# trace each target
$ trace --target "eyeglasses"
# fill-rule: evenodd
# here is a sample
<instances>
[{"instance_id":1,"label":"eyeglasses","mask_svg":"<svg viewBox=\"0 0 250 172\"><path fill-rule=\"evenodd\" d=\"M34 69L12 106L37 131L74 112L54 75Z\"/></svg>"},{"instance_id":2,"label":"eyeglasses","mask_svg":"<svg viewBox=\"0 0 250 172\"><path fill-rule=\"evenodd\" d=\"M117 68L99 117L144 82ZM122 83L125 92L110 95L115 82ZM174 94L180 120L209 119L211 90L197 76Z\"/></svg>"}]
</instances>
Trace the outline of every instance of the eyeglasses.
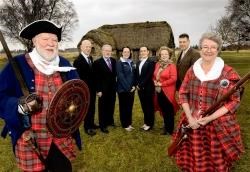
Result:
<instances>
[{"instance_id":1,"label":"eyeglasses","mask_svg":"<svg viewBox=\"0 0 250 172\"><path fill-rule=\"evenodd\" d=\"M217 51L218 49L218 48L213 46L213 47L204 46L200 48L202 48L202 50L206 51L210 50L211 51Z\"/></svg>"}]
</instances>

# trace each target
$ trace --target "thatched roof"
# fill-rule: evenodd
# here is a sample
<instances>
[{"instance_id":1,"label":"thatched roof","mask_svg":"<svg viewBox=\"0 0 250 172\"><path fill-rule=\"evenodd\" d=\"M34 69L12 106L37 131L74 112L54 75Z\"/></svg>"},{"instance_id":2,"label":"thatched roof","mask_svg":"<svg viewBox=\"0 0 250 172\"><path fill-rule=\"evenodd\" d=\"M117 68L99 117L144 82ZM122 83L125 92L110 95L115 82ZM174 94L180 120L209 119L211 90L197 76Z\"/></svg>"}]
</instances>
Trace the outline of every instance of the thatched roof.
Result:
<instances>
[{"instance_id":1,"label":"thatched roof","mask_svg":"<svg viewBox=\"0 0 250 172\"><path fill-rule=\"evenodd\" d=\"M164 22L155 22L135 23L125 24L109 25L105 25L97 29L100 29L104 31L112 34L117 44L117 49L120 50L125 46L129 45L131 47L139 49L142 46L146 46L150 49L158 49L160 46L165 45L170 47L174 47L174 42L172 30L170 26L167 22L163 21Z\"/></svg>"},{"instance_id":2,"label":"thatched roof","mask_svg":"<svg viewBox=\"0 0 250 172\"><path fill-rule=\"evenodd\" d=\"M113 47L116 47L116 44L113 38L112 34L111 34L100 29L95 29L90 31L85 35L84 35L80 42L84 39L91 39L95 41L95 43L100 45L101 46L105 44L109 44Z\"/></svg>"},{"instance_id":3,"label":"thatched roof","mask_svg":"<svg viewBox=\"0 0 250 172\"><path fill-rule=\"evenodd\" d=\"M104 25L94 30L89 31L83 38L87 39L89 38L93 40L100 45L103 45L103 43L108 43L112 45L116 49L121 51L122 47L129 46L133 49L138 49L142 46L146 46L152 50L157 50L159 47L164 45L173 48L175 47L173 34L170 26L165 20L160 22L152 22L136 23L122 24L108 25Z\"/></svg>"}]
</instances>

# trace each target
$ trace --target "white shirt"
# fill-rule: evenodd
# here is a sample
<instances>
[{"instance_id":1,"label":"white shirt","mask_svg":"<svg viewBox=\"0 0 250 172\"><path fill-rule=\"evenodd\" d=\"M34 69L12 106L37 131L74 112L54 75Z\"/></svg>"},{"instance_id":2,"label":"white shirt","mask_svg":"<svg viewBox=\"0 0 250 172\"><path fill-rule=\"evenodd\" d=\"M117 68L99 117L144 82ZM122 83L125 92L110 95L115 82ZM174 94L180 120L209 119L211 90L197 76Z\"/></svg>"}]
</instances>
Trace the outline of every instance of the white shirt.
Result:
<instances>
[{"instance_id":1,"label":"white shirt","mask_svg":"<svg viewBox=\"0 0 250 172\"><path fill-rule=\"evenodd\" d=\"M184 59L182 58L186 55L187 51L190 49L190 45L187 49L182 51L181 59Z\"/></svg>"},{"instance_id":2,"label":"white shirt","mask_svg":"<svg viewBox=\"0 0 250 172\"><path fill-rule=\"evenodd\" d=\"M139 75L141 75L141 71L142 67L148 58L143 58L140 63L139 66Z\"/></svg>"},{"instance_id":3,"label":"white shirt","mask_svg":"<svg viewBox=\"0 0 250 172\"><path fill-rule=\"evenodd\" d=\"M89 55L84 54L86 53L81 52L82 56L84 57L87 62L87 63L91 63L91 60L90 62L88 57Z\"/></svg>"}]
</instances>

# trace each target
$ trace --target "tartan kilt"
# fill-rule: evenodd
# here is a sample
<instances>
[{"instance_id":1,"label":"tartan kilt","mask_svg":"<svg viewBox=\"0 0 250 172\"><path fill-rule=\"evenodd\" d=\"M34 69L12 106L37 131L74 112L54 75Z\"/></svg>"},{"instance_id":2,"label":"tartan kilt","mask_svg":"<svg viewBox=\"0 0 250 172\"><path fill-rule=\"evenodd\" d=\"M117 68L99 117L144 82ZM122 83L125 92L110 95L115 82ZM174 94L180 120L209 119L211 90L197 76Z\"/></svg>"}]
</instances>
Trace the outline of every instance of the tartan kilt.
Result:
<instances>
[{"instance_id":1,"label":"tartan kilt","mask_svg":"<svg viewBox=\"0 0 250 172\"><path fill-rule=\"evenodd\" d=\"M230 114L228 113L213 121L205 126L195 130L190 130L190 133L188 133L188 138L183 141L174 155L177 164L182 171L192 172L215 171L229 171L229 168L232 166L233 162L239 159L241 153L243 153L243 146L241 138L240 128L235 118L235 114ZM184 113L182 113L177 128L181 128L182 124L187 124L187 120ZM174 141L179 136L181 131L179 130L174 133L173 138Z\"/></svg>"}]
</instances>

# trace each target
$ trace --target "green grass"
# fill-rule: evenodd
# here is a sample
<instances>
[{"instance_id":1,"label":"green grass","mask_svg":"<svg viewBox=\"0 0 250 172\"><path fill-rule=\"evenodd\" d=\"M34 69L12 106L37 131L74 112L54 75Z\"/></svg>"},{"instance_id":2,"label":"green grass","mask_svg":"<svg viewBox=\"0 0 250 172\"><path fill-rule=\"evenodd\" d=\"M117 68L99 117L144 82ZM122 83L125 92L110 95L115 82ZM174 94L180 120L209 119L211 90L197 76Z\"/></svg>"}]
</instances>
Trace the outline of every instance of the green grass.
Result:
<instances>
[{"instance_id":1,"label":"green grass","mask_svg":"<svg viewBox=\"0 0 250 172\"><path fill-rule=\"evenodd\" d=\"M162 120L158 113L156 115L155 129L147 133L140 131L139 128L143 123L143 116L137 94L133 110L133 125L136 129L130 133L121 128L119 120L118 103L116 103L115 116L115 122L117 126L116 128L109 127L110 134L103 134L98 130L96 136L90 137L83 133L83 127L80 128L82 137L84 141L84 150L78 153L77 159L73 161L73 165L74 171L103 172L108 172L112 171L117 172L125 172L129 171L134 172L162 172L160 171L169 172L173 172L178 171L173 160L166 155L166 150L170 142L170 137L160 135L161 128L163 124ZM240 107L237 114L239 123L241 124L242 136L245 147L245 152L239 161L234 166L233 171L236 172L240 171L241 172L249 171L250 153L250 108L249 104L250 100L250 87L249 82L245 86L245 93ZM232 52L223 52L221 55L227 64L229 64L234 67L241 76L249 71L250 67L250 51L238 53ZM9 138L5 139L0 139L0 172L11 171L18 171L12 151ZM176 117L176 122L178 119L178 114ZM1 120L0 125L4 124Z\"/></svg>"},{"instance_id":2,"label":"green grass","mask_svg":"<svg viewBox=\"0 0 250 172\"><path fill-rule=\"evenodd\" d=\"M1 70L6 63L7 60L5 59L1 59L0 57L0 72Z\"/></svg>"}]
</instances>

